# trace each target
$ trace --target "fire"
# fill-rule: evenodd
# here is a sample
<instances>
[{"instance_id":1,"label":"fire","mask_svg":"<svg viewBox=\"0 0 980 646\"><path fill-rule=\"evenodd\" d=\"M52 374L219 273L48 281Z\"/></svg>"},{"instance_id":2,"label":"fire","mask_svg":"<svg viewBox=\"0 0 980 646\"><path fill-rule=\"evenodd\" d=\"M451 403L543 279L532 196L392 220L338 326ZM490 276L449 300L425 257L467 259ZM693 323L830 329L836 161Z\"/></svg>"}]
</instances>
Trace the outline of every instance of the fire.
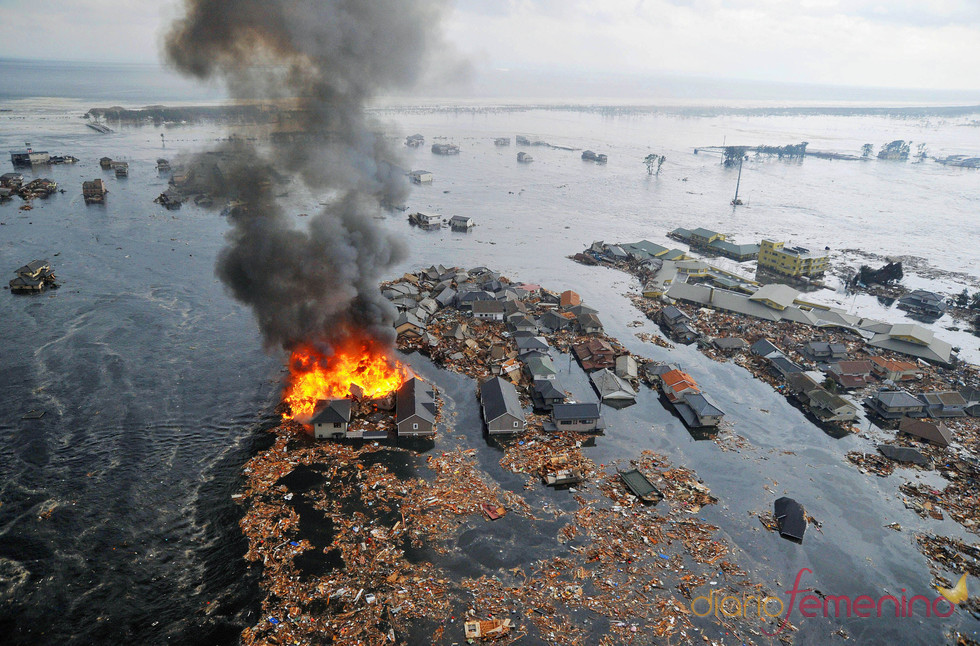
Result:
<instances>
[{"instance_id":1,"label":"fire","mask_svg":"<svg viewBox=\"0 0 980 646\"><path fill-rule=\"evenodd\" d=\"M283 395L283 401L288 404L289 410L283 414L284 419L310 419L318 400L345 398L352 394L367 398L383 397L398 389L410 376L410 372L406 366L388 356L386 352L371 340L352 338L335 348L335 353L329 356L310 346L297 347L292 353L290 360L290 376ZM354 386L361 390L357 393L351 393Z\"/></svg>"}]
</instances>

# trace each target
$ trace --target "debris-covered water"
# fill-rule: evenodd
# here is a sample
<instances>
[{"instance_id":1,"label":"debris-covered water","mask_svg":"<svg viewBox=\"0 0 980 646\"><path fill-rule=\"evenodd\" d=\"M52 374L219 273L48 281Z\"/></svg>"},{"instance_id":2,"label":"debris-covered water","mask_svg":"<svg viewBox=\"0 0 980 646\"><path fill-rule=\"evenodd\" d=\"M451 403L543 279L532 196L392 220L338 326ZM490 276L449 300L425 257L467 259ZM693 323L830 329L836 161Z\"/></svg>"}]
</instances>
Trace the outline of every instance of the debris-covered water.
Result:
<instances>
[{"instance_id":1,"label":"debris-covered water","mask_svg":"<svg viewBox=\"0 0 980 646\"><path fill-rule=\"evenodd\" d=\"M242 464L263 444L278 395L282 357L266 355L249 312L226 295L212 272L226 226L219 214L189 205L171 212L151 202L168 184L155 168L155 158L206 149L225 134L217 124L117 129L107 136L88 129L80 117L88 108L131 101L122 91L110 99L6 99L0 113L0 144L74 155L80 163L22 171L53 179L65 190L21 212L19 199L0 205L0 269L9 272L37 257L49 260L64 287L32 298L3 293L0 441L0 627L9 643L233 643L243 626L255 623L259 593L244 563L235 494ZM933 597L930 574L911 537L916 528L962 536L955 523L922 520L903 506L896 487L913 473L903 468L885 480L859 474L842 456L870 445L862 437L830 438L763 383L736 366L712 362L692 348L664 349L635 339L652 326L626 327L641 316L622 295L635 284L623 273L575 264L566 258L594 240L665 242L664 233L678 226L714 228L747 243L767 235L811 247L855 248L883 255L920 255L940 270L972 274L971 292L978 287L980 183L977 172L926 163L752 160L743 170L741 194L747 205L732 211L735 172L694 147L721 144L782 144L809 141L811 148L856 153L862 144L904 139L927 143L931 154L980 154L978 114L957 117L652 115L560 110L451 112L422 109L378 113L398 136L421 132L427 145L407 153L411 168L432 170L435 182L415 189L404 214L396 212L378 223L404 235L413 250L403 270L433 263L493 267L512 278L578 292L599 311L607 332L641 355L681 363L716 400L751 446L727 453L711 442L697 442L648 390L635 407L604 411L609 429L588 452L598 464L653 449L698 472L721 502L702 511L736 545L736 561L771 589L786 590L801 567L813 569L806 582L828 594L924 594ZM799 643L826 643L841 623L858 643L939 643L951 627L974 634L978 622L961 612L948 619L799 619ZM439 386L462 422L451 443L477 448L480 466L510 487L522 485L498 467L499 450L487 445L475 425L479 419L471 382L420 363L421 374ZM776 495L798 499L824 526L797 546L763 530L751 512L768 512ZM531 164L516 163L517 146L495 147L491 138L518 134L610 156L605 166L581 161L579 151L535 147ZM404 220L412 210L474 217L478 226L469 234L418 231ZM979 356L976 337L942 329L954 324L946 317L932 327L970 357ZM104 176L110 190L105 206L84 205L80 182ZM564 363L562 379L582 398L592 395L577 366ZM541 536L511 536L500 542L533 558ZM129 179L116 179L97 165L101 156L129 161ZM641 160L649 151L668 156L660 176L648 176ZM441 158L428 152L435 140L458 143L461 155ZM959 292L965 283L941 277L911 280ZM316 210L317 199L294 195L296 215ZM905 321L900 312L868 300L876 316ZM477 571L491 572L495 559L484 559ZM45 412L41 419L21 419L31 409ZM882 527L900 521L901 533Z\"/></svg>"}]
</instances>

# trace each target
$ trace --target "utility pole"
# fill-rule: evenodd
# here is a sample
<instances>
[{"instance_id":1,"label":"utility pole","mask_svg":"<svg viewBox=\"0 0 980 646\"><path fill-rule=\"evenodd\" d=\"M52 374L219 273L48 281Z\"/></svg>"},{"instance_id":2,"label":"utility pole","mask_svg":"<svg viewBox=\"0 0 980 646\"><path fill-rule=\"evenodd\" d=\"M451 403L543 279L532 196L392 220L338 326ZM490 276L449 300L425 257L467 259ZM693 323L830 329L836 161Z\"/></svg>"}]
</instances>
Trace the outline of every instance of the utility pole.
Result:
<instances>
[{"instance_id":1,"label":"utility pole","mask_svg":"<svg viewBox=\"0 0 980 646\"><path fill-rule=\"evenodd\" d=\"M740 160L739 170L737 180L735 195L732 201L733 207L739 205L738 194L740 184L740 180L742 169L742 165L745 157L741 157Z\"/></svg>"}]
</instances>

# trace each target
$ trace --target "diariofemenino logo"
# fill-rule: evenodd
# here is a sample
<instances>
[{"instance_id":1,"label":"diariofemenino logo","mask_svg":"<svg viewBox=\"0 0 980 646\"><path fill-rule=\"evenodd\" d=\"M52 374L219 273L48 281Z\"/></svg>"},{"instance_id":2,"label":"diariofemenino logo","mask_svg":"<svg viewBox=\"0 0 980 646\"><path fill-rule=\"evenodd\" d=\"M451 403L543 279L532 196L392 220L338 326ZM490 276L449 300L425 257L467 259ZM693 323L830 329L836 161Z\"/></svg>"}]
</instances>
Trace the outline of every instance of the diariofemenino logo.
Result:
<instances>
[{"instance_id":1,"label":"diariofemenino logo","mask_svg":"<svg viewBox=\"0 0 980 646\"><path fill-rule=\"evenodd\" d=\"M864 618L890 616L900 617L921 616L949 617L954 611L957 604L966 600L968 596L965 573L953 589L937 588L942 595L931 599L923 595L915 595L909 598L904 594L906 590L902 589L902 596L884 595L876 599L864 594L853 599L846 595L831 595L799 594L813 591L799 587L805 572L813 574L811 569L803 568L797 573L793 589L786 591L789 598L788 605L778 596L734 595L723 596L713 591L709 594L696 597L691 604L692 613L700 617L712 615L721 618L748 618L756 616L763 621L782 617L777 630L771 633L761 630L766 636L778 635L787 625L795 607L804 618L827 617L859 617ZM939 608L945 600L947 609Z\"/></svg>"}]
</instances>

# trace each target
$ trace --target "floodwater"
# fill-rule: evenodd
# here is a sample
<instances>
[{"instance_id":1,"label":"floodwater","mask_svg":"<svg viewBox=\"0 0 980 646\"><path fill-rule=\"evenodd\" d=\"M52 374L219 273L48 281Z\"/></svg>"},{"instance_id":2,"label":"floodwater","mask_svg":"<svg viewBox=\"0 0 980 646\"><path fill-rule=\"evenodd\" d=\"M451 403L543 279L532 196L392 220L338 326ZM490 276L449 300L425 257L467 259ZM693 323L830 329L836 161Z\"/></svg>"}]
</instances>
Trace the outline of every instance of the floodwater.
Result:
<instances>
[{"instance_id":1,"label":"floodwater","mask_svg":"<svg viewBox=\"0 0 980 646\"><path fill-rule=\"evenodd\" d=\"M0 266L10 271L35 258L48 258L64 286L33 298L2 294L3 371L0 375L0 627L7 643L234 643L241 628L258 620L256 574L245 567L235 494L242 464L265 443L278 393L283 356L265 353L249 310L231 300L212 273L226 225L217 213L192 206L170 212L151 202L167 185L155 169L155 159L205 149L224 135L217 125L121 128L109 135L96 134L79 117L87 108L123 100L8 99L0 113L0 144L75 155L79 164L36 169L66 190L19 212L19 199L0 206ZM966 117L625 114L581 110L453 111L404 109L377 113L394 136L422 132L427 145L407 153L406 167L431 169L435 183L414 189L407 210L377 222L407 239L412 256L390 275L434 263L492 267L515 279L578 292L599 311L607 331L644 357L680 362L718 402L750 447L727 453L711 442L697 442L647 389L636 406L604 411L609 429L587 453L600 464L653 449L698 472L720 501L700 512L734 545L737 562L771 590L786 590L802 566L814 570L805 583L830 595L933 594L927 564L911 537L918 530L965 536L955 523L923 520L904 508L896 488L915 473L900 468L888 479L862 475L842 458L848 450L870 450L872 442L856 435L834 440L772 390L735 365L714 363L689 347L666 350L640 341L629 322L643 318L623 295L636 281L611 269L579 266L566 258L594 240L665 242L664 233L678 226L715 228L745 243L766 235L808 246L926 257L936 269L971 274L975 290L980 259L980 174L933 163L750 160L743 170L741 196L748 204L732 211L735 172L695 147L726 143L779 144L809 141L811 148L850 152L900 138L927 142L931 154L980 154L980 130ZM798 643L825 643L842 624L856 643L941 643L950 628L975 634L979 622L960 611L948 619L799 619ZM458 426L436 439L435 451L457 444L479 448L480 465L504 486L522 492L523 480L499 469L499 451L483 439L472 382L409 356L415 368L440 388ZM461 546L496 557L452 566L473 575L556 551L552 526L544 525L482 538L466 535ZM773 498L786 494L799 500L822 525L797 546L765 531L751 512L770 511ZM516 147L494 147L492 137L519 135L610 155L606 166L581 161L578 151L534 147L532 164L517 164ZM413 210L474 217L478 225L470 234L409 228L404 216ZM82 203L81 181L104 176L111 190L103 207ZM582 398L592 398L585 377L574 363L561 359L562 380ZM129 179L117 179L97 166L102 155L131 162ZM437 136L461 145L460 156L438 157L428 151ZM668 156L660 176L648 176L641 160L649 151ZM533 504L566 505L567 493L532 492ZM958 292L972 279L940 278L922 282ZM293 193L295 212L313 212L318 200ZM977 338L955 336L964 356L977 356ZM880 316L902 322L901 312L874 304ZM947 318L935 324L938 335L954 340ZM46 412L39 421L20 418L32 408ZM900 521L902 533L882 527Z\"/></svg>"}]
</instances>

